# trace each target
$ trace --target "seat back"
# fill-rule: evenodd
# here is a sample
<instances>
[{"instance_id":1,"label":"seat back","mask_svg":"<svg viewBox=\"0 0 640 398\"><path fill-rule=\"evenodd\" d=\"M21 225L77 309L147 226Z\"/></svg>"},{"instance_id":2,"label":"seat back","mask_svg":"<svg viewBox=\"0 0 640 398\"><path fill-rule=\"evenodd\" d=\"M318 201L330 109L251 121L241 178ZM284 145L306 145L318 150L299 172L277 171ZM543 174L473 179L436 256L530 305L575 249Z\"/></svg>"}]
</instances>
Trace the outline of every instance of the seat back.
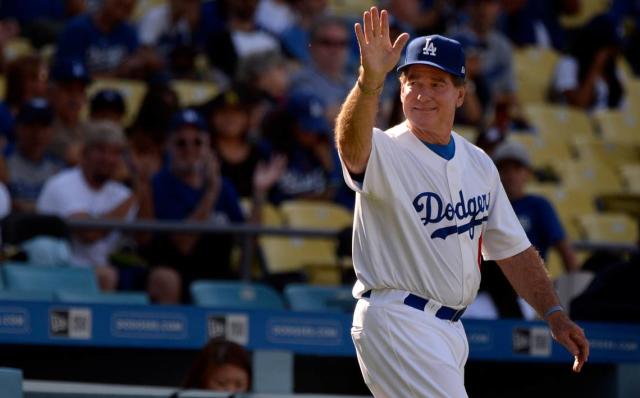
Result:
<instances>
[{"instance_id":1,"label":"seat back","mask_svg":"<svg viewBox=\"0 0 640 398\"><path fill-rule=\"evenodd\" d=\"M579 216L579 222L585 239L592 242L598 242L636 244L638 241L638 228L636 222L629 216L625 214L611 213L592 213Z\"/></svg>"},{"instance_id":2,"label":"seat back","mask_svg":"<svg viewBox=\"0 0 640 398\"><path fill-rule=\"evenodd\" d=\"M330 202L302 200L292 200L280 204L281 211L285 218L287 224L293 227L304 228L341 229L349 226L353 225L353 219L352 212L347 210L343 207Z\"/></svg>"},{"instance_id":3,"label":"seat back","mask_svg":"<svg viewBox=\"0 0 640 398\"><path fill-rule=\"evenodd\" d=\"M352 289L350 286L323 286L300 284L290 284L285 287L284 293L291 309L297 311L330 312L348 312L352 311L356 303L351 293Z\"/></svg>"},{"instance_id":4,"label":"seat back","mask_svg":"<svg viewBox=\"0 0 640 398\"><path fill-rule=\"evenodd\" d=\"M98 293L99 289L94 271L90 268L70 267L51 267L11 264L7 264L2 268L3 276L7 290L12 291L36 291L49 292L53 293L61 289L66 289L82 291L90 293Z\"/></svg>"},{"instance_id":5,"label":"seat back","mask_svg":"<svg viewBox=\"0 0 640 398\"><path fill-rule=\"evenodd\" d=\"M238 281L215 281L199 280L193 282L190 287L191 297L195 305L206 307L213 307L229 309L284 309L284 304L282 299L278 293L270 287L259 283L249 283Z\"/></svg>"},{"instance_id":6,"label":"seat back","mask_svg":"<svg viewBox=\"0 0 640 398\"><path fill-rule=\"evenodd\" d=\"M102 304L113 304L136 305L146 305L150 303L149 297L145 293L131 292L99 293L93 293L82 291L65 289L61 289L54 294L55 299L62 302L71 303Z\"/></svg>"},{"instance_id":7,"label":"seat back","mask_svg":"<svg viewBox=\"0 0 640 398\"><path fill-rule=\"evenodd\" d=\"M2 396L5 398L23 398L23 393L22 389L23 375L21 369L5 368L0 368L0 391L2 391Z\"/></svg>"}]
</instances>

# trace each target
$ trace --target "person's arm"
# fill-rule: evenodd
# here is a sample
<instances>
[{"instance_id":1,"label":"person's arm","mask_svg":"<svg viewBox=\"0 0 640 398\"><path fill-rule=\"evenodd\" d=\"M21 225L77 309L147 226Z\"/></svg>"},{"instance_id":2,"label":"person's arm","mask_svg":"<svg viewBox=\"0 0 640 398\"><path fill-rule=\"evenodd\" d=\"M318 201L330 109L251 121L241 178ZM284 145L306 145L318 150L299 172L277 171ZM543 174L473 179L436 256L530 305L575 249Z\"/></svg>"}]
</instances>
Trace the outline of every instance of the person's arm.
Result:
<instances>
[{"instance_id":1,"label":"person's arm","mask_svg":"<svg viewBox=\"0 0 640 398\"><path fill-rule=\"evenodd\" d=\"M380 14L375 6L365 12L363 18L364 29L359 23L355 23L355 31L360 49L361 66L357 84L353 88L342 106L336 122L336 144L339 152L347 168L351 173L360 174L364 172L368 161L372 146L372 132L377 111L380 93L386 76L398 62L401 52L409 37L407 33L400 34L392 46L389 35L388 13L384 9Z\"/></svg>"},{"instance_id":2,"label":"person's arm","mask_svg":"<svg viewBox=\"0 0 640 398\"><path fill-rule=\"evenodd\" d=\"M573 249L570 244L569 240L565 238L557 242L554 247L558 252L561 258L566 272L571 272L580 269L580 264L579 264L575 253Z\"/></svg>"},{"instance_id":3,"label":"person's arm","mask_svg":"<svg viewBox=\"0 0 640 398\"><path fill-rule=\"evenodd\" d=\"M568 103L571 105L582 108L588 108L593 101L595 94L595 85L602 74L606 64L614 54L610 49L606 48L598 51L596 54L593 62L589 69L585 78L575 89L568 90L564 92Z\"/></svg>"},{"instance_id":4,"label":"person's arm","mask_svg":"<svg viewBox=\"0 0 640 398\"><path fill-rule=\"evenodd\" d=\"M552 308L561 305L548 276L542 260L536 250L532 246L522 252L511 257L497 261L502 271L517 293L529 303L539 314L544 315ZM545 317L553 337L569 351L575 358L573 370L578 373L588 358L589 352L589 344L582 329L568 318L564 311L556 311Z\"/></svg>"}]
</instances>

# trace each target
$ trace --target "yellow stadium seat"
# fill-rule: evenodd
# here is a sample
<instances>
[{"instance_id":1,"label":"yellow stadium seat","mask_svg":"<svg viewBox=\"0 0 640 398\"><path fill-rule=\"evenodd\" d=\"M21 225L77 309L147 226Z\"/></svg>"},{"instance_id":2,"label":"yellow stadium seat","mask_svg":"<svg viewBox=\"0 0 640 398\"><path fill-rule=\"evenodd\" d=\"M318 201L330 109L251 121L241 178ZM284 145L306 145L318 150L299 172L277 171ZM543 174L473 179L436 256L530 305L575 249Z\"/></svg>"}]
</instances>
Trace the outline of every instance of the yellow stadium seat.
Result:
<instances>
[{"instance_id":1,"label":"yellow stadium seat","mask_svg":"<svg viewBox=\"0 0 640 398\"><path fill-rule=\"evenodd\" d=\"M630 145L624 145L619 143L607 142L600 138L576 138L573 142L573 147L581 161L589 161L594 159L603 161L612 167L617 168L623 165L636 162L640 162L640 148Z\"/></svg>"},{"instance_id":2,"label":"yellow stadium seat","mask_svg":"<svg viewBox=\"0 0 640 398\"><path fill-rule=\"evenodd\" d=\"M593 117L597 122L602 138L606 141L626 145L630 144L640 146L640 121L637 114L627 112L608 110L596 112Z\"/></svg>"},{"instance_id":3,"label":"yellow stadium seat","mask_svg":"<svg viewBox=\"0 0 640 398\"><path fill-rule=\"evenodd\" d=\"M0 75L0 98L4 99L5 98L6 90L6 79L4 75Z\"/></svg>"},{"instance_id":4,"label":"yellow stadium seat","mask_svg":"<svg viewBox=\"0 0 640 398\"><path fill-rule=\"evenodd\" d=\"M137 0L136 5L133 12L131 17L132 21L136 22L151 9L157 6L162 5L168 3L168 0Z\"/></svg>"},{"instance_id":5,"label":"yellow stadium seat","mask_svg":"<svg viewBox=\"0 0 640 398\"><path fill-rule=\"evenodd\" d=\"M17 37L9 40L5 45L3 51L5 62L9 62L14 60L21 56L26 55L32 54L35 52L29 40L23 37Z\"/></svg>"},{"instance_id":6,"label":"yellow stadium seat","mask_svg":"<svg viewBox=\"0 0 640 398\"><path fill-rule=\"evenodd\" d=\"M549 200L553 205L560 218L570 240L576 240L580 235L577 220L579 215L595 212L595 205L594 198L590 194L579 189L566 187L561 185L553 184L530 184L526 187L528 193L542 196Z\"/></svg>"},{"instance_id":7,"label":"yellow stadium seat","mask_svg":"<svg viewBox=\"0 0 640 398\"><path fill-rule=\"evenodd\" d=\"M454 131L463 137L468 141L472 143L475 143L479 134L477 127L462 125L455 125L453 128Z\"/></svg>"},{"instance_id":8,"label":"yellow stadium seat","mask_svg":"<svg viewBox=\"0 0 640 398\"><path fill-rule=\"evenodd\" d=\"M280 211L277 207L270 203L263 203L261 211L262 211L262 218L261 222L263 226L278 227L284 225L284 220L282 215ZM249 218L251 214L252 208L252 202L251 198L242 198L240 202L245 218Z\"/></svg>"},{"instance_id":9,"label":"yellow stadium seat","mask_svg":"<svg viewBox=\"0 0 640 398\"><path fill-rule=\"evenodd\" d=\"M634 244L638 243L638 227L636 222L630 217L624 214L612 213L594 213L590 214L584 214L579 217L579 223L582 230L582 235L585 240L592 242L623 243Z\"/></svg>"},{"instance_id":10,"label":"yellow stadium seat","mask_svg":"<svg viewBox=\"0 0 640 398\"><path fill-rule=\"evenodd\" d=\"M514 69L517 85L519 100L523 103L542 103L546 101L546 95L553 73L555 65L559 57L557 52L552 49L544 49L536 47L526 47L528 48L516 49L513 54Z\"/></svg>"},{"instance_id":11,"label":"yellow stadium seat","mask_svg":"<svg viewBox=\"0 0 640 398\"><path fill-rule=\"evenodd\" d=\"M375 2L368 0L330 0L329 3L329 7L328 7L332 14L343 17L352 18L357 18L361 16L363 11L369 9L373 5L375 5Z\"/></svg>"},{"instance_id":12,"label":"yellow stadium seat","mask_svg":"<svg viewBox=\"0 0 640 398\"><path fill-rule=\"evenodd\" d=\"M184 107L189 106L202 104L213 98L219 91L218 87L214 83L207 82L184 80L174 80L172 83L172 87L177 93L180 105Z\"/></svg>"},{"instance_id":13,"label":"yellow stadium seat","mask_svg":"<svg viewBox=\"0 0 640 398\"><path fill-rule=\"evenodd\" d=\"M629 164L623 165L620 168L626 190L631 193L640 194L640 163L633 164Z\"/></svg>"},{"instance_id":14,"label":"yellow stadium seat","mask_svg":"<svg viewBox=\"0 0 640 398\"><path fill-rule=\"evenodd\" d=\"M625 112L628 113L636 114L640 113L640 78L629 78L626 84L626 93L627 102Z\"/></svg>"},{"instance_id":15,"label":"yellow stadium seat","mask_svg":"<svg viewBox=\"0 0 640 398\"><path fill-rule=\"evenodd\" d=\"M568 143L575 137L583 137L590 138L594 136L593 124L585 112L579 109L560 105L540 104L525 104L524 107L525 114L530 122L535 126L540 134L552 140L556 140L561 139Z\"/></svg>"},{"instance_id":16,"label":"yellow stadium seat","mask_svg":"<svg viewBox=\"0 0 640 398\"><path fill-rule=\"evenodd\" d=\"M334 266L338 269L335 251L335 246L329 241L322 239L315 239L295 237L285 237L263 236L259 238L259 243L263 253L268 273L301 272L305 271L305 267L316 266Z\"/></svg>"},{"instance_id":17,"label":"yellow stadium seat","mask_svg":"<svg viewBox=\"0 0 640 398\"><path fill-rule=\"evenodd\" d=\"M610 0L580 0L580 7L577 15L564 15L560 16L560 22L563 27L568 28L577 28L589 21L592 17L605 11L610 4Z\"/></svg>"},{"instance_id":18,"label":"yellow stadium seat","mask_svg":"<svg viewBox=\"0 0 640 398\"><path fill-rule=\"evenodd\" d=\"M622 181L620 177L613 168L606 163L596 158L584 161L568 160L559 160L553 163L553 167L560 176L564 185L568 187L582 190L582 192L589 193L596 195L622 192Z\"/></svg>"},{"instance_id":19,"label":"yellow stadium seat","mask_svg":"<svg viewBox=\"0 0 640 398\"><path fill-rule=\"evenodd\" d=\"M511 133L508 139L519 143L525 147L531 156L533 163L535 167L549 166L555 161L559 159L566 160L572 158L571 153L569 148L563 140L552 140L540 134L516 133Z\"/></svg>"},{"instance_id":20,"label":"yellow stadium seat","mask_svg":"<svg viewBox=\"0 0 640 398\"><path fill-rule=\"evenodd\" d=\"M145 83L139 81L124 79L105 78L101 79L96 79L89 87L87 91L89 99L99 90L108 88L117 90L122 93L126 104L125 125L130 124L137 114L147 89Z\"/></svg>"},{"instance_id":21,"label":"yellow stadium seat","mask_svg":"<svg viewBox=\"0 0 640 398\"><path fill-rule=\"evenodd\" d=\"M352 212L339 205L329 202L305 200L290 200L281 204L281 211L284 216L286 221L289 226L300 228L342 229L351 226L353 222Z\"/></svg>"}]
</instances>

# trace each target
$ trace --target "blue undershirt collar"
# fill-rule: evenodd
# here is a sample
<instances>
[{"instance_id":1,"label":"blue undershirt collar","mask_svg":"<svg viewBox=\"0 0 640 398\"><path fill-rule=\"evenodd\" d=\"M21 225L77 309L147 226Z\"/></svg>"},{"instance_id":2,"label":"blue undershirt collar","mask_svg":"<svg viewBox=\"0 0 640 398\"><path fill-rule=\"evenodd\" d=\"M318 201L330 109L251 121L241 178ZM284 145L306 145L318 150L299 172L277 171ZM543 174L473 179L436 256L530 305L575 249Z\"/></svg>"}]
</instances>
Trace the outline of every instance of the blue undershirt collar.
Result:
<instances>
[{"instance_id":1,"label":"blue undershirt collar","mask_svg":"<svg viewBox=\"0 0 640 398\"><path fill-rule=\"evenodd\" d=\"M454 157L455 153L455 140L451 135L449 143L444 145L434 144L429 143L422 141L428 148L441 157L446 160L450 160Z\"/></svg>"}]
</instances>

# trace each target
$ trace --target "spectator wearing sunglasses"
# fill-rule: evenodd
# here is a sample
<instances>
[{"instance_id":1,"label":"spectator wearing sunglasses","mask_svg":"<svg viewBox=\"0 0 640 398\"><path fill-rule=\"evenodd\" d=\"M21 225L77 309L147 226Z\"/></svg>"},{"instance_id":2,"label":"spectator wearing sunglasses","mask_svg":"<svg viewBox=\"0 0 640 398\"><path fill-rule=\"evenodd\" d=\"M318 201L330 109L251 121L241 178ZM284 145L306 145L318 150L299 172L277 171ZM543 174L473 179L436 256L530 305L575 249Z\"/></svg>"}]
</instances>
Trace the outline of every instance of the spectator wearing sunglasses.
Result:
<instances>
[{"instance_id":1,"label":"spectator wearing sunglasses","mask_svg":"<svg viewBox=\"0 0 640 398\"><path fill-rule=\"evenodd\" d=\"M152 178L152 185L154 214L157 219L190 222L237 223L244 221L236 191L231 183L221 176L218 162L210 146L210 141L205 122L194 109L185 109L180 111L173 117L167 142L169 155L168 165ZM230 279L236 276L230 266L230 257L233 244L233 236L218 234L200 234L174 233L158 235L154 238L147 256L153 266L167 266L177 271L181 279L181 295L187 293L189 284L195 279Z\"/></svg>"},{"instance_id":2,"label":"spectator wearing sunglasses","mask_svg":"<svg viewBox=\"0 0 640 398\"><path fill-rule=\"evenodd\" d=\"M355 83L356 76L348 70L349 49L351 34L343 20L335 17L321 17L315 22L310 31L310 41L309 45L310 61L293 79L292 86L298 91L313 93L317 96L326 104L328 120L334 120L337 115L340 106Z\"/></svg>"}]
</instances>

